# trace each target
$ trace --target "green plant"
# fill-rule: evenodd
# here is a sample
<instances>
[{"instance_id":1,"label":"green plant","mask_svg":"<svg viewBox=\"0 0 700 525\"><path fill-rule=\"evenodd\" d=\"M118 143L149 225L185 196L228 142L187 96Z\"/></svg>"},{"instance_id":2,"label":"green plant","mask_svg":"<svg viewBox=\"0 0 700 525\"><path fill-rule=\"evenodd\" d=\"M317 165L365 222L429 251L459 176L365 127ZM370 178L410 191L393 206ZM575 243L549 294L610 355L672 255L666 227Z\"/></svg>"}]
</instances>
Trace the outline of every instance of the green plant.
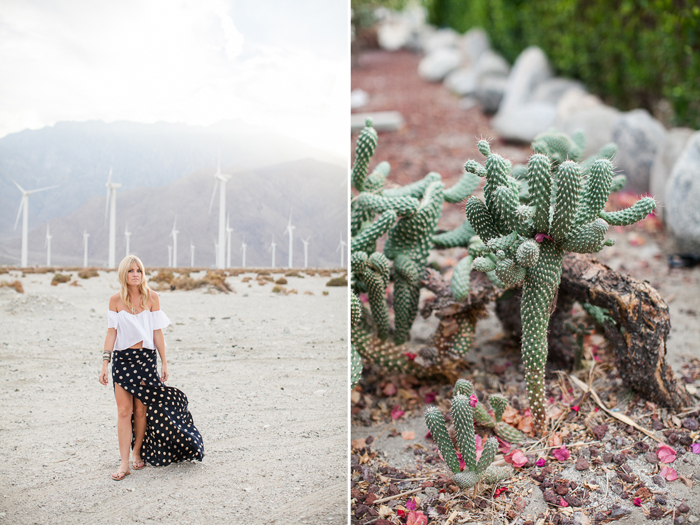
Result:
<instances>
[{"instance_id":1,"label":"green plant","mask_svg":"<svg viewBox=\"0 0 700 525\"><path fill-rule=\"evenodd\" d=\"M499 395L492 395L487 399L495 415L492 416L481 402L477 401L474 407L474 420L478 424L492 429L503 440L513 444L518 443L524 440L524 435L520 431L501 420L508 405L507 399ZM456 383L454 389L454 393L463 395L467 397L471 397L473 393L473 385L469 380L459 379Z\"/></svg>"},{"instance_id":2,"label":"green plant","mask_svg":"<svg viewBox=\"0 0 700 525\"><path fill-rule=\"evenodd\" d=\"M477 453L474 426L473 409L470 403L470 398L461 394L456 394L453 399L451 411L459 450L465 465L465 470L461 469L456 450L448 432L444 417L438 408L434 406L428 407L425 412L425 421L438 448L449 468L454 474L453 479L458 486L463 489L471 488L481 481L491 484L510 477L511 469L507 467L495 467L491 466L498 448L498 441L492 437L487 440L479 460L476 459Z\"/></svg>"},{"instance_id":3,"label":"green plant","mask_svg":"<svg viewBox=\"0 0 700 525\"><path fill-rule=\"evenodd\" d=\"M548 151L553 157L537 152L528 160L526 177L528 188L527 204L521 204L520 185L511 174L511 164L499 155L493 154L487 141L479 140L478 149L486 157L485 168L474 161L467 162L466 169L486 178L485 201L472 197L468 199L465 207L467 219L496 260L489 257L476 257L472 268L482 271L495 271L499 279L507 286L522 284L521 316L523 329L522 350L529 401L536 432L542 432L546 418L544 406L544 378L547 353L547 329L549 317L556 303L556 292L560 283L563 252L594 253L614 243L604 238L609 225L629 225L642 219L655 208L654 198L643 198L628 209L609 213L602 211L611 190L613 179L613 165L607 158L599 158L592 163L584 182L584 169L576 162L580 157L580 148L576 141L562 146L557 143L555 150L568 149L571 160L564 160L552 153L554 140L536 140L532 143L535 151Z\"/></svg>"}]
</instances>

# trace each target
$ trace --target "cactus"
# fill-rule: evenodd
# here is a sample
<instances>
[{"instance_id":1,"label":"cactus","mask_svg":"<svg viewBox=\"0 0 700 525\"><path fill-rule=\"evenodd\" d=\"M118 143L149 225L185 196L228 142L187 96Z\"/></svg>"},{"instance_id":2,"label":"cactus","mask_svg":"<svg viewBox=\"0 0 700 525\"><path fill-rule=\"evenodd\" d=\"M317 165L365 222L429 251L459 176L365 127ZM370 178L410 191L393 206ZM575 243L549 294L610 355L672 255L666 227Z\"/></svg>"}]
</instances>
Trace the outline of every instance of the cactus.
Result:
<instances>
[{"instance_id":1,"label":"cactus","mask_svg":"<svg viewBox=\"0 0 700 525\"><path fill-rule=\"evenodd\" d=\"M522 284L521 316L523 329L522 350L529 401L536 432L542 433L546 420L544 400L544 378L547 353L547 330L549 317L556 303L556 293L560 283L563 252L594 253L614 243L604 238L609 224L627 225L641 219L655 208L653 198L644 198L625 211L608 213L602 211L612 187L613 167L609 159L604 157L591 162L586 179L580 165L575 160L565 160L563 151L570 158L580 156L580 141L546 140L540 136L540 143L532 149L546 152L532 155L527 165L528 203L519 204L518 181L509 175L511 163L491 152L489 143L483 140L478 143L479 150L486 158L485 169L472 160L468 163L475 172L486 173L485 202L472 196L465 205L466 216L476 232L497 260L494 271L499 279L506 285ZM492 266L482 257L474 260L473 269L486 269Z\"/></svg>"},{"instance_id":2,"label":"cactus","mask_svg":"<svg viewBox=\"0 0 700 525\"><path fill-rule=\"evenodd\" d=\"M492 395L487 399L494 412L494 416L492 416L481 402L477 401L474 410L474 420L479 424L492 429L503 440L514 444L523 441L525 437L520 431L508 424L502 421L502 416L508 404L507 400L499 395ZM454 393L470 397L473 392L473 386L470 381L463 379L459 379L456 383L454 389Z\"/></svg>"},{"instance_id":3,"label":"cactus","mask_svg":"<svg viewBox=\"0 0 700 525\"><path fill-rule=\"evenodd\" d=\"M453 398L452 409L457 444L466 466L464 472L460 468L459 459L447 429L443 415L437 407L432 406L427 408L425 412L425 420L443 458L454 475L453 479L460 488L465 489L473 487L481 481L488 483L495 483L510 476L512 472L509 467L501 468L490 466L494 459L498 446L496 439L492 437L487 440L479 460L476 459L476 446L474 426L474 414L468 396L458 394Z\"/></svg>"}]
</instances>

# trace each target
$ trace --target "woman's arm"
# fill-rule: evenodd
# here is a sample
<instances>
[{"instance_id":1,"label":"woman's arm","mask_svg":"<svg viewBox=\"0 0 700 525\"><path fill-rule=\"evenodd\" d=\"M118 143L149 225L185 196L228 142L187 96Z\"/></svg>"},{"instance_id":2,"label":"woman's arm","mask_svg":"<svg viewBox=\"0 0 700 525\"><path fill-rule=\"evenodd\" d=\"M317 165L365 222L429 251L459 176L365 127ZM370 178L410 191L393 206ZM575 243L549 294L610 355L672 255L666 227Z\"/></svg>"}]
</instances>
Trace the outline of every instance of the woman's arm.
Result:
<instances>
[{"instance_id":1,"label":"woman's arm","mask_svg":"<svg viewBox=\"0 0 700 525\"><path fill-rule=\"evenodd\" d=\"M153 340L160 357L162 365L161 379L163 382L167 381L169 377L166 358L164 337L162 329L158 329L153 331ZM159 297L155 291L151 291L152 301L151 311L156 311L160 310Z\"/></svg>"},{"instance_id":2,"label":"woman's arm","mask_svg":"<svg viewBox=\"0 0 700 525\"><path fill-rule=\"evenodd\" d=\"M116 341L117 331L115 328L108 328L104 345L104 351L112 353ZM100 384L107 385L108 383L108 365L109 361L107 359L103 359L102 368L99 377ZM117 300L114 296L110 298L109 306L109 310L113 311L117 311Z\"/></svg>"}]
</instances>

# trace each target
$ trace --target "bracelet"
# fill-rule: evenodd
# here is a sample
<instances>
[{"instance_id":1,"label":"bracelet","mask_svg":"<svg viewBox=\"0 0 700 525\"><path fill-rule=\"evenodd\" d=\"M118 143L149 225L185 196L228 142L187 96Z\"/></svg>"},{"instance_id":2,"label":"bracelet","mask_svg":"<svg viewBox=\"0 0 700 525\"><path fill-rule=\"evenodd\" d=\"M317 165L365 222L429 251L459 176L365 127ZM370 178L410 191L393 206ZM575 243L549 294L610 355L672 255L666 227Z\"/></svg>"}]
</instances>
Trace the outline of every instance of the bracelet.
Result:
<instances>
[{"instance_id":1,"label":"bracelet","mask_svg":"<svg viewBox=\"0 0 700 525\"><path fill-rule=\"evenodd\" d=\"M112 352L104 350L106 351L103 351L103 361L105 361L110 362L111 358L111 353Z\"/></svg>"}]
</instances>

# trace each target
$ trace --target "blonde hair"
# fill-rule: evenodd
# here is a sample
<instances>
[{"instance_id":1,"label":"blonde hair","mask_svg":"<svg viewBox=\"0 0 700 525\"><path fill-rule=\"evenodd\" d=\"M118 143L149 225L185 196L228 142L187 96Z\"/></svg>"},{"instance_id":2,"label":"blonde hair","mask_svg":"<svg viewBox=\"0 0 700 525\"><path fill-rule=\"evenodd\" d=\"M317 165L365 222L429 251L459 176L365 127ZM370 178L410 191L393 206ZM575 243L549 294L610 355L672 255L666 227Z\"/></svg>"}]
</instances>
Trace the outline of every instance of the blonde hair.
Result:
<instances>
[{"instance_id":1,"label":"blonde hair","mask_svg":"<svg viewBox=\"0 0 700 525\"><path fill-rule=\"evenodd\" d=\"M130 254L121 261L118 268L118 277L121 287L120 292L120 296L123 301L133 313L136 309L130 299L127 280L128 273L135 262L137 264L142 274L142 278L138 288L141 295L141 308L145 310L150 298L150 289L146 281L145 269L143 263L136 255Z\"/></svg>"}]
</instances>

